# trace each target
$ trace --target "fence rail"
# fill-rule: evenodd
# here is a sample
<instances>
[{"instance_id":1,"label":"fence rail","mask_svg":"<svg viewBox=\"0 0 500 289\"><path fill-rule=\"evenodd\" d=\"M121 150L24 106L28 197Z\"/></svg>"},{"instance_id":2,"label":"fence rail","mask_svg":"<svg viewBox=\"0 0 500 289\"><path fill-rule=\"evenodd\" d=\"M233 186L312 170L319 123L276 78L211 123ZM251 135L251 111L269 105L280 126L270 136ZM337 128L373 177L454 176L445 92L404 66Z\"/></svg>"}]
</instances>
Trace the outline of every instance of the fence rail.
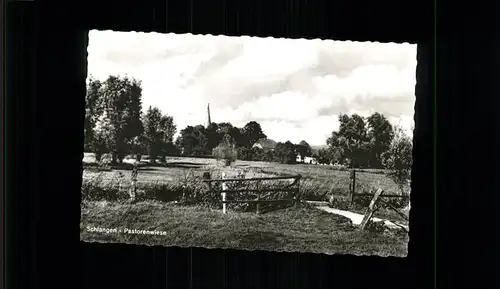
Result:
<instances>
[{"instance_id":1,"label":"fence rail","mask_svg":"<svg viewBox=\"0 0 500 289\"><path fill-rule=\"evenodd\" d=\"M223 213L226 213L226 204L231 203L251 203L256 204L256 212L260 214L260 204L267 203L284 203L291 202L296 203L298 200L300 189L300 183L301 175L297 175L276 177L246 178L225 178L224 172L221 179L211 179L210 173L206 172L203 176L203 181L209 186L209 191L213 192L214 190L212 184L217 182L222 183L222 190L218 190L221 192L223 209ZM269 188L247 189L228 189L226 183L231 182L257 182L257 186L261 181L276 180L285 180L287 179L293 179L293 182L281 188ZM257 193L256 199L236 200L226 200L226 194L228 193L232 194L237 193L245 193L243 192ZM263 193L277 193L279 192L289 192L294 193L293 198L279 199L261 199Z\"/></svg>"},{"instance_id":2,"label":"fence rail","mask_svg":"<svg viewBox=\"0 0 500 289\"><path fill-rule=\"evenodd\" d=\"M283 199L265 200L228 200L222 202L224 203L258 203L267 203L286 202L294 202L297 200L294 198L290 198L292 199Z\"/></svg>"},{"instance_id":3,"label":"fence rail","mask_svg":"<svg viewBox=\"0 0 500 289\"><path fill-rule=\"evenodd\" d=\"M394 194L386 195L385 194L381 197L388 198L407 198L410 196L398 195ZM368 193L356 193L355 196L365 196L374 197L375 195L376 194Z\"/></svg>"},{"instance_id":4,"label":"fence rail","mask_svg":"<svg viewBox=\"0 0 500 289\"><path fill-rule=\"evenodd\" d=\"M356 178L358 170L352 169L350 173L350 179L349 188L350 200L351 206L354 202L355 197L360 197L367 196L373 198L375 197L376 193L356 193L356 184L357 178ZM385 194L380 197L387 198L407 198L410 196L403 195L391 194L389 195Z\"/></svg>"},{"instance_id":5,"label":"fence rail","mask_svg":"<svg viewBox=\"0 0 500 289\"><path fill-rule=\"evenodd\" d=\"M223 179L225 178L217 179L205 179L202 181L210 183L215 182L227 182L246 181L255 181L274 180L294 179L296 179L296 180L301 178L301 175L292 175L292 176L272 177L251 178L245 179L239 178L235 178Z\"/></svg>"}]
</instances>

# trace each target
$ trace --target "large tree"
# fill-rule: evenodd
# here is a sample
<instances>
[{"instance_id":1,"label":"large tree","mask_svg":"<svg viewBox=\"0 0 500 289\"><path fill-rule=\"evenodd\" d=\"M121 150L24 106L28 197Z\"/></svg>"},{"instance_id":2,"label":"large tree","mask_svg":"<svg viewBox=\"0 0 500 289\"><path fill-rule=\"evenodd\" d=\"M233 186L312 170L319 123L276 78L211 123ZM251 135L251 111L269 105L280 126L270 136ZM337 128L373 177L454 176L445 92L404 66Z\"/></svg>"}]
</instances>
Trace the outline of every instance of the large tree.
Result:
<instances>
[{"instance_id":1,"label":"large tree","mask_svg":"<svg viewBox=\"0 0 500 289\"><path fill-rule=\"evenodd\" d=\"M368 128L368 136L370 140L370 167L382 168L382 154L388 150L394 137L394 133L393 128L389 121L381 114L375 113L367 118Z\"/></svg>"},{"instance_id":2,"label":"large tree","mask_svg":"<svg viewBox=\"0 0 500 289\"><path fill-rule=\"evenodd\" d=\"M350 165L352 167L371 167L382 168L383 155L389 148L393 139L394 135L393 127L385 117L379 113L375 113L365 119L357 114L349 116L344 114L339 116L340 127L338 131L334 131L331 136L327 141L330 158L332 162L338 162Z\"/></svg>"},{"instance_id":3,"label":"large tree","mask_svg":"<svg viewBox=\"0 0 500 289\"><path fill-rule=\"evenodd\" d=\"M107 80L104 83L103 91L104 105L104 114L105 118L103 121L109 129L107 143L112 156L112 162L121 162L129 151L129 145L128 141L131 137L127 130L131 118L128 113L129 109L128 106L130 103L130 88L131 90L130 80L126 78L121 78L114 76L109 76Z\"/></svg>"},{"instance_id":4,"label":"large tree","mask_svg":"<svg viewBox=\"0 0 500 289\"><path fill-rule=\"evenodd\" d=\"M142 133L141 110L142 108L141 97L142 90L140 81L126 77L110 76L103 82L90 78L87 90L86 105L86 117L85 128L86 146L92 150L96 154L102 154L104 149L112 153L112 162L122 162L123 158L136 147L137 139Z\"/></svg>"},{"instance_id":5,"label":"large tree","mask_svg":"<svg viewBox=\"0 0 500 289\"><path fill-rule=\"evenodd\" d=\"M319 149L316 157L319 164L328 164L332 162L332 158L330 149L328 148L321 148L323 149Z\"/></svg>"},{"instance_id":6,"label":"large tree","mask_svg":"<svg viewBox=\"0 0 500 289\"><path fill-rule=\"evenodd\" d=\"M142 107L142 93L141 82L135 79L129 80L128 78L124 78L123 81L127 87L125 92L128 94L126 107L124 112L124 116L126 124L125 131L125 137L127 141L131 141L142 135L143 131L143 124L141 119Z\"/></svg>"},{"instance_id":7,"label":"large tree","mask_svg":"<svg viewBox=\"0 0 500 289\"><path fill-rule=\"evenodd\" d=\"M217 131L218 139L219 143L223 139L224 135L228 134L232 137L234 141L236 146L239 147L245 144L243 136L243 131L237 127L233 126L232 124L227 122L225 122L217 124Z\"/></svg>"},{"instance_id":8,"label":"large tree","mask_svg":"<svg viewBox=\"0 0 500 289\"><path fill-rule=\"evenodd\" d=\"M95 156L96 162L100 162L103 155L109 152L109 148L110 144L109 141L111 138L111 131L109 119L106 115L106 112L103 112L96 120L95 125L93 128L93 136L90 144L92 148L92 152L93 152Z\"/></svg>"},{"instance_id":9,"label":"large tree","mask_svg":"<svg viewBox=\"0 0 500 289\"><path fill-rule=\"evenodd\" d=\"M201 125L196 126L187 126L185 129L181 130L178 138L176 141L177 146L181 149L183 155L190 156L198 156L210 154L210 150L208 148L208 140L206 134L205 127Z\"/></svg>"},{"instance_id":10,"label":"large tree","mask_svg":"<svg viewBox=\"0 0 500 289\"><path fill-rule=\"evenodd\" d=\"M384 167L388 170L387 175L395 182L403 193L409 182L411 176L413 141L404 131L400 126L396 126L394 130L394 137L388 150L382 155Z\"/></svg>"},{"instance_id":11,"label":"large tree","mask_svg":"<svg viewBox=\"0 0 500 289\"><path fill-rule=\"evenodd\" d=\"M172 116L167 115L163 115L159 108L150 106L144 116L144 134L145 146L152 162L155 162L159 156L163 161L167 155L176 154L173 139L177 129Z\"/></svg>"},{"instance_id":12,"label":"large tree","mask_svg":"<svg viewBox=\"0 0 500 289\"><path fill-rule=\"evenodd\" d=\"M344 114L339 116L340 127L338 132L332 132L331 138L328 138L327 143L333 153L337 154L342 162L348 162L351 167L363 167L367 165L369 157L369 150L370 146L369 137L367 131L367 126L363 117L356 114L349 116Z\"/></svg>"},{"instance_id":13,"label":"large tree","mask_svg":"<svg viewBox=\"0 0 500 289\"><path fill-rule=\"evenodd\" d=\"M173 142L173 138L177 130L177 128L175 124L172 116L167 115L163 115L160 120L159 127L159 129L162 135L162 141L165 143L171 143Z\"/></svg>"},{"instance_id":14,"label":"large tree","mask_svg":"<svg viewBox=\"0 0 500 289\"><path fill-rule=\"evenodd\" d=\"M274 150L274 153L275 161L285 164L291 164L296 162L296 159L297 155L295 151L295 147L294 144L289 141L288 141L284 143L278 142Z\"/></svg>"},{"instance_id":15,"label":"large tree","mask_svg":"<svg viewBox=\"0 0 500 289\"><path fill-rule=\"evenodd\" d=\"M218 145L221 140L221 135L218 134L219 127L217 123L212 123L206 128L205 133L207 140L207 146L209 151L211 151Z\"/></svg>"},{"instance_id":16,"label":"large tree","mask_svg":"<svg viewBox=\"0 0 500 289\"><path fill-rule=\"evenodd\" d=\"M162 120L162 114L160 110L156 107L150 106L147 110L145 114L143 119L145 146L151 162L155 162L161 153L162 143L162 135L160 129L160 124Z\"/></svg>"},{"instance_id":17,"label":"large tree","mask_svg":"<svg viewBox=\"0 0 500 289\"><path fill-rule=\"evenodd\" d=\"M250 121L242 128L241 133L243 139L241 144L247 147L250 148L259 140L262 139L266 139L267 137L263 132L261 125L258 122L254 121Z\"/></svg>"},{"instance_id":18,"label":"large tree","mask_svg":"<svg viewBox=\"0 0 500 289\"><path fill-rule=\"evenodd\" d=\"M312 154L312 150L311 146L305 141L303 140L298 144L296 145L296 149L297 153L301 155L301 157L310 157Z\"/></svg>"},{"instance_id":19,"label":"large tree","mask_svg":"<svg viewBox=\"0 0 500 289\"><path fill-rule=\"evenodd\" d=\"M167 115L163 115L160 120L158 129L160 134L160 140L161 144L160 155L164 161L167 155L175 155L176 153L175 147L173 143L173 138L176 132L177 128L175 124L172 116Z\"/></svg>"},{"instance_id":20,"label":"large tree","mask_svg":"<svg viewBox=\"0 0 500 289\"><path fill-rule=\"evenodd\" d=\"M84 129L85 137L84 147L85 151L93 151L96 149L91 145L94 141L95 133L95 127L99 118L103 112L103 94L102 92L103 86L102 82L92 77L90 77L87 84L86 103L86 109Z\"/></svg>"}]
</instances>

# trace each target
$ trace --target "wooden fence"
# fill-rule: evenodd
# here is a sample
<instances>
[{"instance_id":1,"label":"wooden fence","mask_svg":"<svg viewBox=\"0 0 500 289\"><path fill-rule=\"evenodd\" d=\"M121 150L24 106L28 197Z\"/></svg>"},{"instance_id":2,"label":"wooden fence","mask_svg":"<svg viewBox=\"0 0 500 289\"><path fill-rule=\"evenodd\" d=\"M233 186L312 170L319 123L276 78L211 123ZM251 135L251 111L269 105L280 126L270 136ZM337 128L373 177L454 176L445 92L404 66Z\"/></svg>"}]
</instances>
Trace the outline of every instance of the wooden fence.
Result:
<instances>
[{"instance_id":1,"label":"wooden fence","mask_svg":"<svg viewBox=\"0 0 500 289\"><path fill-rule=\"evenodd\" d=\"M213 183L221 183L222 187L220 191L221 195L221 202L223 206L223 213L227 213L226 204L231 203L256 203L256 212L260 214L260 204L265 203L280 203L293 202L294 204L299 200L300 184L301 175L297 175L282 177L273 177L251 178L227 178L223 172L221 179L212 179L209 172L203 174L203 180L208 186L210 192L215 192ZM294 181L290 184L281 188L265 188L259 187L259 185L262 181L275 180L285 180L288 179L293 179ZM233 182L257 182L257 189L228 189L227 184ZM262 194L267 192L271 193L288 192L294 193L293 198L283 199L262 199ZM246 192L256 193L256 199L238 200L227 200L227 194L241 193Z\"/></svg>"},{"instance_id":2,"label":"wooden fence","mask_svg":"<svg viewBox=\"0 0 500 289\"><path fill-rule=\"evenodd\" d=\"M402 217L404 221L410 222L408 217L386 201L381 198L387 196L383 195L384 191L380 188L373 194L373 198L370 203L367 209L359 228L363 231L372 218L375 212L379 209L384 206L392 210ZM392 223L408 231L406 227L402 225L397 222Z\"/></svg>"},{"instance_id":3,"label":"wooden fence","mask_svg":"<svg viewBox=\"0 0 500 289\"><path fill-rule=\"evenodd\" d=\"M376 193L356 193L356 180L357 172L354 168L350 173L350 180L349 189L350 201L351 205L353 204L354 200L355 199L353 198L366 196L374 198L375 194ZM386 198L407 198L408 196L401 195L395 194L384 194L383 197Z\"/></svg>"}]
</instances>

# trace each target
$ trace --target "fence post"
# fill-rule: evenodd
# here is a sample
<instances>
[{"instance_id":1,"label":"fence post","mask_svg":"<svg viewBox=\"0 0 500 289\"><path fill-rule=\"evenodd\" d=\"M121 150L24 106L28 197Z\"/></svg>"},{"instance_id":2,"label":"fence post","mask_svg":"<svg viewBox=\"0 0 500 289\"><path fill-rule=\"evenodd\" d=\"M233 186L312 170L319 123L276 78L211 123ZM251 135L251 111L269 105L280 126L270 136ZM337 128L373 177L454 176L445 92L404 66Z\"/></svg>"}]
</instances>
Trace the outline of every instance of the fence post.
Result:
<instances>
[{"instance_id":1,"label":"fence post","mask_svg":"<svg viewBox=\"0 0 500 289\"><path fill-rule=\"evenodd\" d=\"M354 200L355 189L356 185L356 171L357 170L353 169L351 171L351 177L350 175L351 181L351 190L350 203L352 207Z\"/></svg>"},{"instance_id":2,"label":"fence post","mask_svg":"<svg viewBox=\"0 0 500 289\"><path fill-rule=\"evenodd\" d=\"M133 168L131 175L131 186L129 190L129 193L130 199L133 203L136 199L137 183L138 172L138 168L137 163L134 163Z\"/></svg>"},{"instance_id":3,"label":"fence post","mask_svg":"<svg viewBox=\"0 0 500 289\"><path fill-rule=\"evenodd\" d=\"M375 210L379 209L376 206L376 204L379 199L380 195L384 192L383 190L379 188L375 193L375 194L369 205L369 206L363 218L359 228L361 229L359 230L364 230L366 226L369 222L371 218L372 218L375 211Z\"/></svg>"},{"instance_id":4,"label":"fence post","mask_svg":"<svg viewBox=\"0 0 500 289\"><path fill-rule=\"evenodd\" d=\"M297 205L297 204L300 200L300 179L302 178L298 177L297 178L297 186L294 198L295 199L294 204L296 207Z\"/></svg>"},{"instance_id":5,"label":"fence post","mask_svg":"<svg viewBox=\"0 0 500 289\"><path fill-rule=\"evenodd\" d=\"M256 209L256 213L259 214L260 212L260 202L259 204L260 198L260 182L262 181L257 181L256 190L257 188L257 196Z\"/></svg>"},{"instance_id":6,"label":"fence post","mask_svg":"<svg viewBox=\"0 0 500 289\"><path fill-rule=\"evenodd\" d=\"M227 189L226 183L223 180L222 185L222 191L221 196L222 194L223 210L223 214L226 214L226 192L225 192ZM222 175L222 179L225 179L226 174L223 171Z\"/></svg>"},{"instance_id":7,"label":"fence post","mask_svg":"<svg viewBox=\"0 0 500 289\"><path fill-rule=\"evenodd\" d=\"M208 171L203 173L203 178L205 181L208 187L208 191L210 195L212 192L212 182L210 181L211 179L211 173ZM183 193L183 197L182 195L183 200L185 199L184 192Z\"/></svg>"}]
</instances>

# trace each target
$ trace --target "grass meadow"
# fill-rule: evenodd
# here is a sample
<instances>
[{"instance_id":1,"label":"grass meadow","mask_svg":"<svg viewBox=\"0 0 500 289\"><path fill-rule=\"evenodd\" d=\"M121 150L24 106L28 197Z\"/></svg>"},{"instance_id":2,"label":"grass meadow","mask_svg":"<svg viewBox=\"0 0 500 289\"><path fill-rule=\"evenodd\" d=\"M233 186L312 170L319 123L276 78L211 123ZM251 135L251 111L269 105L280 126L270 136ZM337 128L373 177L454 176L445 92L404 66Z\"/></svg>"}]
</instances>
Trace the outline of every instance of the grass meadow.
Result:
<instances>
[{"instance_id":1,"label":"grass meadow","mask_svg":"<svg viewBox=\"0 0 500 289\"><path fill-rule=\"evenodd\" d=\"M326 200L329 195L334 195L340 208L348 202L349 180L349 171L340 171L328 166L301 164L289 165L263 162L237 161L229 167L224 167L214 159L173 157L167 158L167 164L150 166L145 162L141 164L138 176L138 202L131 205L127 200L130 183L131 165L128 160L118 168L100 171L91 166L95 161L92 154L85 154L82 188L81 225L81 239L85 241L113 242L188 247L209 247L260 250L313 252L317 253L396 256L406 256L408 235L397 231L373 232L356 230L349 219L318 210L306 204L287 206L261 214L255 214L254 208L247 204L230 206L227 214L221 214L220 194L209 194L207 186L202 180L203 173L209 171L213 178L220 178L223 172L229 178L245 176L244 178L301 175L300 188L301 200ZM357 172L357 192L381 188L388 193L397 194L400 190L389 178L378 172ZM87 227L122 228L163 231L164 235L155 236L139 234L105 233L88 232ZM398 216L382 209L378 215L398 220ZM364 214L364 206L352 209Z\"/></svg>"},{"instance_id":2,"label":"grass meadow","mask_svg":"<svg viewBox=\"0 0 500 289\"><path fill-rule=\"evenodd\" d=\"M82 202L81 240L91 242L106 242L136 244L161 245L188 247L225 248L252 250L257 250L343 254L397 256L406 256L408 235L390 231L382 234L366 231L358 231L352 225L349 219L304 206L293 207L264 214L229 212L223 215L221 211L194 206L182 206L154 201L144 201L132 205L125 202L100 202ZM99 233L88 232L86 227L98 227L111 229L120 228L165 231L167 235L155 236L141 234Z\"/></svg>"}]
</instances>

